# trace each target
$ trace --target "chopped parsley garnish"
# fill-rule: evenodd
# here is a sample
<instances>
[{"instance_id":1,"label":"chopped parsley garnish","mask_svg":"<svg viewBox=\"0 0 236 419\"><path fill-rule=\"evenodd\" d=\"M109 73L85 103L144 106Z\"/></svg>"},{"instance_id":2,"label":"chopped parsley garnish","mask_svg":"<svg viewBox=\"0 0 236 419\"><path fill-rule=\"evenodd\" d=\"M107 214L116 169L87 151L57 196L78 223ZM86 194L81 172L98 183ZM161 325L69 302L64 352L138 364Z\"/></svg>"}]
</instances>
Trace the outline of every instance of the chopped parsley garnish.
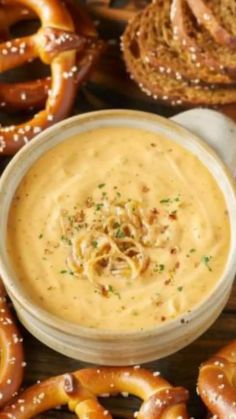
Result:
<instances>
[{"instance_id":1,"label":"chopped parsley garnish","mask_svg":"<svg viewBox=\"0 0 236 419\"><path fill-rule=\"evenodd\" d=\"M121 297L118 291L111 285L109 285L108 288L108 292L113 294L116 295L120 300L121 298Z\"/></svg>"},{"instance_id":2,"label":"chopped parsley garnish","mask_svg":"<svg viewBox=\"0 0 236 419\"><path fill-rule=\"evenodd\" d=\"M103 203L100 203L95 205L95 210L98 211L102 209L103 205Z\"/></svg>"},{"instance_id":3,"label":"chopped parsley garnish","mask_svg":"<svg viewBox=\"0 0 236 419\"><path fill-rule=\"evenodd\" d=\"M202 256L202 259L201 260L205 265L208 269L210 271L212 271L212 269L209 265L210 260L211 262L212 257L210 256Z\"/></svg>"},{"instance_id":4,"label":"chopped parsley garnish","mask_svg":"<svg viewBox=\"0 0 236 419\"><path fill-rule=\"evenodd\" d=\"M60 271L60 274L65 274L74 275L74 272L70 270L69 270L64 269Z\"/></svg>"},{"instance_id":5,"label":"chopped parsley garnish","mask_svg":"<svg viewBox=\"0 0 236 419\"><path fill-rule=\"evenodd\" d=\"M43 237L43 234L42 233L37 237L40 239L44 238Z\"/></svg>"},{"instance_id":6,"label":"chopped parsley garnish","mask_svg":"<svg viewBox=\"0 0 236 419\"><path fill-rule=\"evenodd\" d=\"M161 205L162 204L166 203L170 203L170 199L166 198L168 199L164 199L160 200Z\"/></svg>"},{"instance_id":7,"label":"chopped parsley garnish","mask_svg":"<svg viewBox=\"0 0 236 419\"><path fill-rule=\"evenodd\" d=\"M105 183L102 183L98 185L98 189L99 187L100 189L104 187L105 185Z\"/></svg>"},{"instance_id":8,"label":"chopped parsley garnish","mask_svg":"<svg viewBox=\"0 0 236 419\"><path fill-rule=\"evenodd\" d=\"M156 264L154 270L154 272L162 273L164 271L165 267L165 265L163 264Z\"/></svg>"},{"instance_id":9,"label":"chopped parsley garnish","mask_svg":"<svg viewBox=\"0 0 236 419\"><path fill-rule=\"evenodd\" d=\"M117 197L121 197L121 193L119 192L116 193Z\"/></svg>"},{"instance_id":10,"label":"chopped parsley garnish","mask_svg":"<svg viewBox=\"0 0 236 419\"><path fill-rule=\"evenodd\" d=\"M68 237L62 235L61 238L61 240L65 242L69 245L71 246L72 244L71 238L70 240Z\"/></svg>"},{"instance_id":11,"label":"chopped parsley garnish","mask_svg":"<svg viewBox=\"0 0 236 419\"><path fill-rule=\"evenodd\" d=\"M189 253L185 256L189 258L191 256L189 255L193 253L197 251L196 250L195 248L191 248L189 251Z\"/></svg>"},{"instance_id":12,"label":"chopped parsley garnish","mask_svg":"<svg viewBox=\"0 0 236 419\"><path fill-rule=\"evenodd\" d=\"M176 202L179 202L180 201L180 197L178 196L176 197L171 199L169 198L164 198L159 201L161 204L168 204Z\"/></svg>"},{"instance_id":13,"label":"chopped parsley garnish","mask_svg":"<svg viewBox=\"0 0 236 419\"><path fill-rule=\"evenodd\" d=\"M177 286L177 289L180 293L183 289L183 286L179 286L178 288Z\"/></svg>"},{"instance_id":14,"label":"chopped parsley garnish","mask_svg":"<svg viewBox=\"0 0 236 419\"><path fill-rule=\"evenodd\" d=\"M120 226L121 225L117 222L115 222L113 226L115 229L119 228Z\"/></svg>"},{"instance_id":15,"label":"chopped parsley garnish","mask_svg":"<svg viewBox=\"0 0 236 419\"><path fill-rule=\"evenodd\" d=\"M116 237L119 238L124 238L125 236L124 230L123 232L119 227L118 230L116 232Z\"/></svg>"},{"instance_id":16,"label":"chopped parsley garnish","mask_svg":"<svg viewBox=\"0 0 236 419\"><path fill-rule=\"evenodd\" d=\"M99 243L95 240L92 241L92 246L95 248L97 248L98 244Z\"/></svg>"}]
</instances>

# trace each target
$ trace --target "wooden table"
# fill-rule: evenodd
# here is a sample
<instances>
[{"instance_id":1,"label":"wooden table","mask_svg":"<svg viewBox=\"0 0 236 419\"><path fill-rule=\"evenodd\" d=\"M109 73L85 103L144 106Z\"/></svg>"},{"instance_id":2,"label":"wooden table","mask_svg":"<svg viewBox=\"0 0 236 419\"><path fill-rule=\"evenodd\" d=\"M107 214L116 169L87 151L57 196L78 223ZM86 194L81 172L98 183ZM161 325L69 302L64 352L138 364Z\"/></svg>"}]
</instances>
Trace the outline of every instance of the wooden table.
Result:
<instances>
[{"instance_id":1,"label":"wooden table","mask_svg":"<svg viewBox=\"0 0 236 419\"><path fill-rule=\"evenodd\" d=\"M229 301L224 311L211 328L200 338L184 349L164 359L146 364L145 367L154 371L159 371L172 383L176 385L182 385L190 390L191 396L189 406L189 410L192 416L196 419L202 419L205 417L204 410L196 393L196 382L199 365L218 349L229 341L236 337L236 284ZM52 375L59 374L86 366L85 363L67 358L46 347L24 330L22 330L25 339L24 342L27 364L24 383L25 386L35 383L38 379L42 379ZM121 417L128 418L133 417L133 412L137 410L139 403L138 399L115 397L117 398L102 399L102 403L113 412L115 418ZM64 410L55 410L47 413L44 417L58 417L69 418L72 414Z\"/></svg>"},{"instance_id":2,"label":"wooden table","mask_svg":"<svg viewBox=\"0 0 236 419\"><path fill-rule=\"evenodd\" d=\"M196 380L200 363L205 360L218 349L229 341L236 337L236 285L235 285L228 303L224 311L215 323L205 334L192 344L177 353L162 360L149 363L144 366L154 371L160 371L172 384L184 386L190 390L191 396L189 407L190 415L197 419L201 419L205 417L205 411L196 393ZM90 110L116 107L146 110L165 115L173 114L174 110L161 107L148 99L135 88L134 85L130 84L130 92L126 90L122 92L122 89L116 89L116 95L112 91L112 83L110 83L110 91L99 85L99 75L95 75L93 79L93 83L82 89L77 98L76 105L74 109L74 113L85 112ZM21 328L24 339L24 344L26 355L27 366L25 372L24 386L28 386L36 382L50 376L74 370L86 366L86 364L63 356L48 348L28 333L25 329ZM102 402L107 408L111 410L115 418L123 417L128 418L133 417L133 412L137 410L140 402L134 398L125 398L117 397L109 399L103 399ZM39 417L68 418L72 415L64 408L60 410L54 410ZM9 159L0 157L0 171L2 171ZM0 114L0 123L8 123L9 120L6 115ZM12 79L12 73L8 76ZM19 115L15 117L18 119Z\"/></svg>"}]
</instances>

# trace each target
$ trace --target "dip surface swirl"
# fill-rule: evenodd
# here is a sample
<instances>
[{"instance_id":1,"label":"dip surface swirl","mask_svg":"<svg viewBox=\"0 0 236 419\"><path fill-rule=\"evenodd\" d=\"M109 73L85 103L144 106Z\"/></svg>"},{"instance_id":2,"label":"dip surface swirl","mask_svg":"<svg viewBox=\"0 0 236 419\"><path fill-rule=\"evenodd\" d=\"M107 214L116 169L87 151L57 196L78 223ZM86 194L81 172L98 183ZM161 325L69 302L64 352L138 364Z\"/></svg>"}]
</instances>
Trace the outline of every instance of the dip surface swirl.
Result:
<instances>
[{"instance_id":1,"label":"dip surface swirl","mask_svg":"<svg viewBox=\"0 0 236 419\"><path fill-rule=\"evenodd\" d=\"M56 146L41 157L25 175L16 192L10 210L8 224L8 251L18 278L33 301L49 312L63 319L86 327L124 331L148 329L183 315L205 299L214 288L222 274L227 260L230 244L230 229L227 209L223 195L214 178L197 157L177 144L160 135L139 129L123 127L97 129L73 137Z\"/></svg>"}]
</instances>

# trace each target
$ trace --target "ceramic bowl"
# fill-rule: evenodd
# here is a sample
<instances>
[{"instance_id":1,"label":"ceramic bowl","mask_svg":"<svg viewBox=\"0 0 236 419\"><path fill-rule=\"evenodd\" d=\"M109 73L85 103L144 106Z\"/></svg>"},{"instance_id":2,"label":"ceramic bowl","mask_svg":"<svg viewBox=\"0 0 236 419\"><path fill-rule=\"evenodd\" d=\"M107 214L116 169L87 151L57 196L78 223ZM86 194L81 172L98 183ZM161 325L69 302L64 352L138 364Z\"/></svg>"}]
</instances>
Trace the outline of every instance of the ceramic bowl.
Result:
<instances>
[{"instance_id":1,"label":"ceramic bowl","mask_svg":"<svg viewBox=\"0 0 236 419\"><path fill-rule=\"evenodd\" d=\"M236 197L233 180L228 169L212 149L194 135L173 121L152 114L135 111L113 110L89 113L73 117L62 122L43 132L19 152L12 160L6 169L0 181L0 226L1 230L0 247L0 274L15 307L20 320L29 331L37 338L50 347L64 354L77 359L97 364L108 365L128 365L146 362L166 356L182 348L194 340L205 331L216 319L225 305L230 293L236 270L235 256L236 252ZM231 244L227 262L223 273L210 295L189 313L160 326L145 331L123 332L87 328L64 321L48 313L31 301L25 290L21 285L14 271L6 250L7 219L10 205L16 189L22 178L35 161L44 153L57 144L76 134L103 126L126 126L139 128L163 134L173 141L180 144L197 156L213 175L224 195L228 209L231 228Z\"/></svg>"}]
</instances>

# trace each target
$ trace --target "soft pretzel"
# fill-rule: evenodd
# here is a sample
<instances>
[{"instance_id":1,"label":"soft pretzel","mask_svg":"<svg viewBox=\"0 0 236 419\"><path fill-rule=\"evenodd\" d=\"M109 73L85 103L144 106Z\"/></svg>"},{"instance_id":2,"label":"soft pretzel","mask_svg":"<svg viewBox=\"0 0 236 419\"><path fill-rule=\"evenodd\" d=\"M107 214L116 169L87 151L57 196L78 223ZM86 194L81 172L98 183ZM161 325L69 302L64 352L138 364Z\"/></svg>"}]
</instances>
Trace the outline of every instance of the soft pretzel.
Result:
<instances>
[{"instance_id":1,"label":"soft pretzel","mask_svg":"<svg viewBox=\"0 0 236 419\"><path fill-rule=\"evenodd\" d=\"M77 88L86 80L97 61L103 49L104 45L101 41L97 39L97 33L94 24L83 7L78 3L76 3L72 0L65 0L65 4L73 19L75 29L77 34L86 37L86 44L83 51L77 53L76 62L76 70L74 74L75 88ZM0 108L8 111L23 110L29 110L42 107L45 104L51 84L51 77L20 83L0 83Z\"/></svg>"},{"instance_id":2,"label":"soft pretzel","mask_svg":"<svg viewBox=\"0 0 236 419\"><path fill-rule=\"evenodd\" d=\"M29 9L20 5L14 4L9 6L3 7L0 3L0 39L2 40L6 40L9 36L9 28L17 22L22 20L26 20L31 19L34 17L34 13Z\"/></svg>"},{"instance_id":3,"label":"soft pretzel","mask_svg":"<svg viewBox=\"0 0 236 419\"><path fill-rule=\"evenodd\" d=\"M0 108L8 111L23 110L30 110L44 106L45 102L46 102L51 85L51 76L46 78L19 83L0 83ZM89 76L91 71L99 58L105 44L99 40L94 40L87 44L87 46L82 54L77 54L76 65L76 70L74 74L75 91ZM23 96L25 100L21 100Z\"/></svg>"},{"instance_id":4,"label":"soft pretzel","mask_svg":"<svg viewBox=\"0 0 236 419\"><path fill-rule=\"evenodd\" d=\"M51 65L52 82L45 109L37 114L29 121L24 124L16 126L9 126L0 129L0 152L3 154L12 154L36 134L45 128L67 116L72 106L75 94L74 81L74 75L77 71L76 62L76 54L75 49L82 49L85 44L85 40L74 33L74 26L70 16L63 4L55 0L18 0L19 4L31 8L40 18L42 26L36 34L28 37L12 40L0 45L0 71L5 71L14 67L22 64L38 55L43 62ZM1 4L4 6L10 6L16 3L14 0L2 0ZM21 99L24 100L25 94Z\"/></svg>"},{"instance_id":5,"label":"soft pretzel","mask_svg":"<svg viewBox=\"0 0 236 419\"><path fill-rule=\"evenodd\" d=\"M236 344L236 340L235 340L222 349L209 360L201 365L198 380L198 392L203 401L212 414L219 419L236 419Z\"/></svg>"},{"instance_id":6,"label":"soft pretzel","mask_svg":"<svg viewBox=\"0 0 236 419\"><path fill-rule=\"evenodd\" d=\"M97 401L97 396L104 397L121 393L125 396L132 394L142 399L143 403L139 411L134 414L139 419L176 419L178 418L185 419L189 418L185 404L188 399L188 391L181 387L173 387L165 380L158 375L138 367L130 368L95 368L79 370L73 373L54 377L35 385L24 391L14 403L6 407L0 414L0 419L8 418L13 414L15 419L23 419L32 417L58 405L67 404L70 410L74 411L80 419L104 419L104 415L107 419L112 419L112 416Z\"/></svg>"},{"instance_id":7,"label":"soft pretzel","mask_svg":"<svg viewBox=\"0 0 236 419\"><path fill-rule=\"evenodd\" d=\"M0 284L0 346L1 350L0 373L0 407L4 406L12 397L13 394L17 392L22 382L23 374L24 361L22 339L19 334L10 311L9 310L6 303L5 295L2 284Z\"/></svg>"}]
</instances>

